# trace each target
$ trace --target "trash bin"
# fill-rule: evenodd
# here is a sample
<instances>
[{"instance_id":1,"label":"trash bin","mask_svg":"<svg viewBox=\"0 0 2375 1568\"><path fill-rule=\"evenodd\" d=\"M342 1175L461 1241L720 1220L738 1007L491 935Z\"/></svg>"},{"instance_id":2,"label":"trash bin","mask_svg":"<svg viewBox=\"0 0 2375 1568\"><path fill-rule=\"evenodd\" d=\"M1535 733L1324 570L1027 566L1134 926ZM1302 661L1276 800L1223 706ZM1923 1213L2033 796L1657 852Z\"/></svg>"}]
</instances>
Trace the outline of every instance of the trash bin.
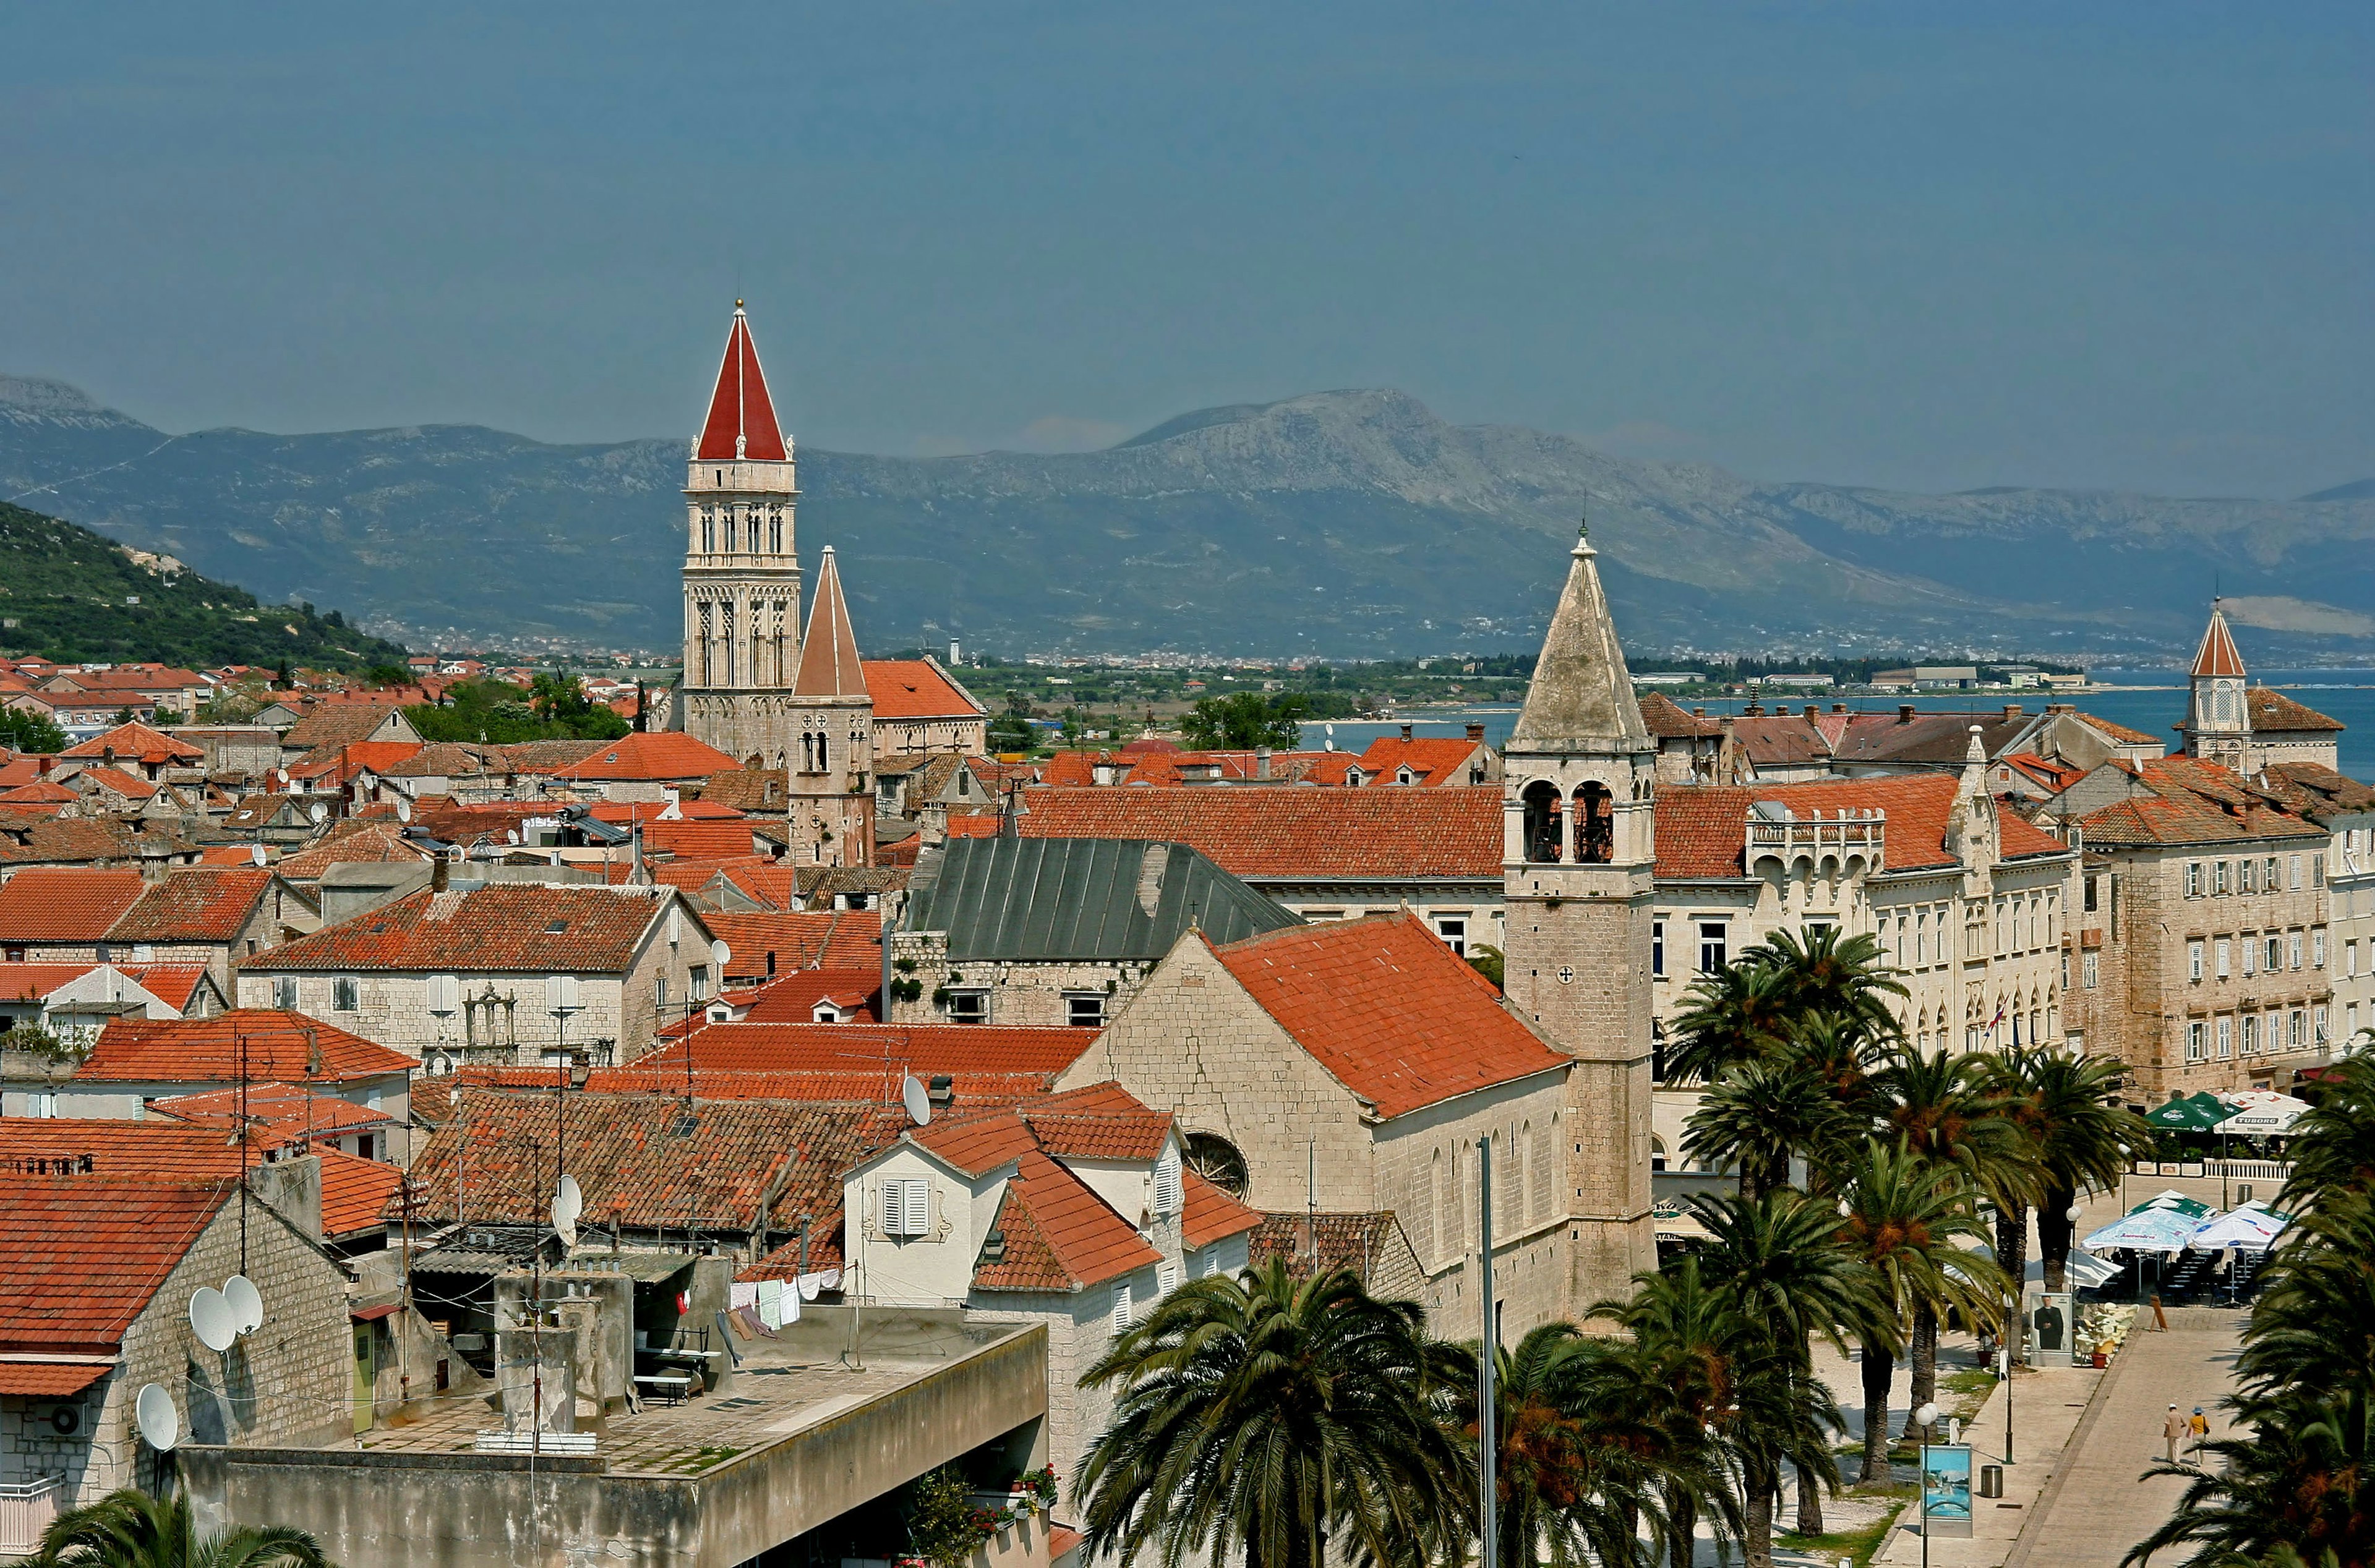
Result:
<instances>
[{"instance_id":1,"label":"trash bin","mask_svg":"<svg viewBox=\"0 0 2375 1568\"><path fill-rule=\"evenodd\" d=\"M1980 1468L1979 1493L1981 1497L1992 1499L2003 1496L2003 1467L1999 1465L1983 1465Z\"/></svg>"}]
</instances>

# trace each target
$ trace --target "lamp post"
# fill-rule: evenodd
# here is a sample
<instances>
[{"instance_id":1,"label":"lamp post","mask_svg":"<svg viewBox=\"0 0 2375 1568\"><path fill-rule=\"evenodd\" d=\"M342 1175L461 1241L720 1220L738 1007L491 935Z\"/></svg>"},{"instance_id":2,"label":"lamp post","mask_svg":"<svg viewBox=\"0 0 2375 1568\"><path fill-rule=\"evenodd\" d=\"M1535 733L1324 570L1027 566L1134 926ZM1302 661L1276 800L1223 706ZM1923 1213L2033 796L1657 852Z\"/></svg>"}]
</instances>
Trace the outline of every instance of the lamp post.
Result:
<instances>
[{"instance_id":1,"label":"lamp post","mask_svg":"<svg viewBox=\"0 0 2375 1568\"><path fill-rule=\"evenodd\" d=\"M1920 1473L1917 1479L1920 1491L1920 1529L1922 1540L1922 1565L1927 1568L1930 1562L1929 1477L1927 1456L1931 1444L1925 1440L1920 1450ZM1932 1401L1924 1404L1913 1412L1914 1421L1926 1432L1937 1420L1939 1413L1938 1406Z\"/></svg>"}]
</instances>

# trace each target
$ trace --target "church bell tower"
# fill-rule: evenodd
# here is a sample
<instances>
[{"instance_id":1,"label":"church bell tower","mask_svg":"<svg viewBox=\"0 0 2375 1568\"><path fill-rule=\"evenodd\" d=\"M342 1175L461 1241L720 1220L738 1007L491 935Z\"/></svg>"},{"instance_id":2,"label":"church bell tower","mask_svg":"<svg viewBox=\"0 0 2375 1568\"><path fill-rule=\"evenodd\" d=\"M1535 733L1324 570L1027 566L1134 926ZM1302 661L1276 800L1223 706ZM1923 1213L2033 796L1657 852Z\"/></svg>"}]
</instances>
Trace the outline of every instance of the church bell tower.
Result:
<instances>
[{"instance_id":1,"label":"church bell tower","mask_svg":"<svg viewBox=\"0 0 2375 1568\"><path fill-rule=\"evenodd\" d=\"M2247 695L2248 675L2219 604L2215 602L2191 672L2191 700L2186 728L2186 751L2191 755L2242 772L2250 771L2251 727Z\"/></svg>"},{"instance_id":2,"label":"church bell tower","mask_svg":"<svg viewBox=\"0 0 2375 1568\"><path fill-rule=\"evenodd\" d=\"M1577 1319L1598 1301L1625 1295L1632 1273L1656 1267L1650 1177L1652 890L1655 859L1653 813L1656 749L1637 705L1588 538L1579 538L1518 719L1505 749L1505 987L1507 1002L1574 1060L1561 1124L1566 1206L1571 1213L1566 1304Z\"/></svg>"},{"instance_id":3,"label":"church bell tower","mask_svg":"<svg viewBox=\"0 0 2375 1568\"><path fill-rule=\"evenodd\" d=\"M685 631L683 675L671 710L672 725L746 763L779 769L788 766L798 727L793 694L800 661L800 579L794 536L795 471L791 443L781 434L741 301L738 302L704 427L693 446L686 487L688 543L683 576Z\"/></svg>"}]
</instances>

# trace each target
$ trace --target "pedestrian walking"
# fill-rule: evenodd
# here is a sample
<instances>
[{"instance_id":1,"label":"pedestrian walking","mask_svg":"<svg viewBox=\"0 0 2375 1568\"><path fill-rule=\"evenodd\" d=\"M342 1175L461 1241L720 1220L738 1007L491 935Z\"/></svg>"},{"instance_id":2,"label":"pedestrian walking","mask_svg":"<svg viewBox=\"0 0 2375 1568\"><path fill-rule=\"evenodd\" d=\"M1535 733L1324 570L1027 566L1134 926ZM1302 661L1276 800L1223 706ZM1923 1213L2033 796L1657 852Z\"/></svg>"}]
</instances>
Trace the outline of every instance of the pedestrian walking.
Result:
<instances>
[{"instance_id":1,"label":"pedestrian walking","mask_svg":"<svg viewBox=\"0 0 2375 1568\"><path fill-rule=\"evenodd\" d=\"M2191 1458L2197 1463L2208 1434L2208 1424L2203 1408L2196 1406L2188 1422L2189 1454Z\"/></svg>"},{"instance_id":2,"label":"pedestrian walking","mask_svg":"<svg viewBox=\"0 0 2375 1568\"><path fill-rule=\"evenodd\" d=\"M2167 1462L2176 1463L2179 1443L2186 1437L2189 1428L2188 1419L2181 1414L2178 1404L2170 1403L2164 1423L2164 1434Z\"/></svg>"}]
</instances>

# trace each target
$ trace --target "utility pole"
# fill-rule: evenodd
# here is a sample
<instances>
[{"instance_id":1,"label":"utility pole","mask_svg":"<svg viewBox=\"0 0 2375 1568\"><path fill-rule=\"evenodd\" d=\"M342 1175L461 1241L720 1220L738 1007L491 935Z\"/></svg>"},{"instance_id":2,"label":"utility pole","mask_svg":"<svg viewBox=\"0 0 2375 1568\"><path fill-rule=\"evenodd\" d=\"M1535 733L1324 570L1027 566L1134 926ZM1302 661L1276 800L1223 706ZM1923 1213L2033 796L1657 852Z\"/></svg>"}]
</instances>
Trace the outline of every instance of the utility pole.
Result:
<instances>
[{"instance_id":1,"label":"utility pole","mask_svg":"<svg viewBox=\"0 0 2375 1568\"><path fill-rule=\"evenodd\" d=\"M1493 1232L1491 1143L1489 1135L1479 1139L1480 1213L1479 1288L1483 1328L1478 1355L1480 1516L1480 1568L1497 1568L1495 1389L1497 1342L1492 1267Z\"/></svg>"}]
</instances>

